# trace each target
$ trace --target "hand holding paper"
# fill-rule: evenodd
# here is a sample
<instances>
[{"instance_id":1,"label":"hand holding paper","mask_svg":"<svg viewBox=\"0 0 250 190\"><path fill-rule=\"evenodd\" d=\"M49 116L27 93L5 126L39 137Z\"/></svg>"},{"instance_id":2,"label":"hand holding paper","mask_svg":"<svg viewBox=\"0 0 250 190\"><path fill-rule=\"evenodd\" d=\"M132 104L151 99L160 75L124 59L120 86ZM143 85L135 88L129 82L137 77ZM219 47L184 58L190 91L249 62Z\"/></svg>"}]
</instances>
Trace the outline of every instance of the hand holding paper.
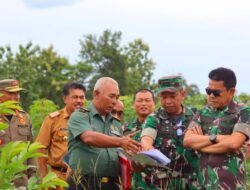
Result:
<instances>
[{"instance_id":1,"label":"hand holding paper","mask_svg":"<svg viewBox=\"0 0 250 190\"><path fill-rule=\"evenodd\" d=\"M164 168L169 169L166 165L170 163L170 159L168 158L158 150L156 149L151 149L153 150L143 151L139 152L139 153L134 155L130 155L126 152L123 150L118 150L122 152L127 158L136 163L140 163L140 165L150 167L160 167Z\"/></svg>"},{"instance_id":2,"label":"hand holding paper","mask_svg":"<svg viewBox=\"0 0 250 190\"><path fill-rule=\"evenodd\" d=\"M160 164L166 165L170 163L170 159L163 154L163 153L156 149L150 149L152 150L144 151L139 152L139 154L143 154L146 155L155 160Z\"/></svg>"}]
</instances>

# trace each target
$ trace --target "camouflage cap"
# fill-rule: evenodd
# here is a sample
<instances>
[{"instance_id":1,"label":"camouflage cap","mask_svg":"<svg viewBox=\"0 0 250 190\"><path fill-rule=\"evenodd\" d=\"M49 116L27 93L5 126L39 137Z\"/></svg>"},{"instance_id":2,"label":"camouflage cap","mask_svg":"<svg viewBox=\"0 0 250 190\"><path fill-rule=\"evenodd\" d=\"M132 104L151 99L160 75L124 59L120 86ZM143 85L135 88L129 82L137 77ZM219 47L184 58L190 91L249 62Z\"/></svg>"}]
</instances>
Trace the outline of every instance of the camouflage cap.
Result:
<instances>
[{"instance_id":1,"label":"camouflage cap","mask_svg":"<svg viewBox=\"0 0 250 190\"><path fill-rule=\"evenodd\" d=\"M158 81L158 88L159 86L158 94L159 94L165 91L174 92L178 91L180 89L178 88L183 88L183 83L184 85L183 79L180 75L177 75L173 76L169 76L161 77Z\"/></svg>"},{"instance_id":2,"label":"camouflage cap","mask_svg":"<svg viewBox=\"0 0 250 190\"><path fill-rule=\"evenodd\" d=\"M19 83L19 81L14 79L7 79L3 80L0 80L0 90L3 90L9 92L18 92L24 90L23 88L20 88Z\"/></svg>"}]
</instances>

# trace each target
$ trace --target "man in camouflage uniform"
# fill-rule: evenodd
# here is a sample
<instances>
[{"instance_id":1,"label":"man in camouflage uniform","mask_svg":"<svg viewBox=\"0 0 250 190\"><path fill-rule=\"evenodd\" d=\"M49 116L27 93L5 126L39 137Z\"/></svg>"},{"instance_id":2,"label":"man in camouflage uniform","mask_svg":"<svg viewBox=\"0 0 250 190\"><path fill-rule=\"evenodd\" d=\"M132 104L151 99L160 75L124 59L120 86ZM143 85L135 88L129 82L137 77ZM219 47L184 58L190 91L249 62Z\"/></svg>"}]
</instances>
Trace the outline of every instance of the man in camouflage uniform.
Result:
<instances>
[{"instance_id":1,"label":"man in camouflage uniform","mask_svg":"<svg viewBox=\"0 0 250 190\"><path fill-rule=\"evenodd\" d=\"M155 107L154 96L153 92L151 90L147 89L143 89L136 92L133 99L133 106L135 111L137 115L137 118L130 122L126 125L125 126L124 134L130 133L132 132L139 131L134 137L133 135L133 139L139 142L140 142L140 138L142 129L142 125L145 120L146 120L147 116L153 112ZM148 171L144 171L140 173L138 171L137 173L133 172L132 177L132 188L135 189L141 188L145 190L153 189L153 186L148 185L145 181L144 177ZM131 168L135 171L137 170L133 168ZM146 169L149 170L151 169Z\"/></svg>"},{"instance_id":2,"label":"man in camouflage uniform","mask_svg":"<svg viewBox=\"0 0 250 190\"><path fill-rule=\"evenodd\" d=\"M14 110L16 114L10 115L6 115L4 114L0 115L0 122L6 123L9 127L3 131L0 131L0 146L3 146L10 142L17 141L28 141L32 142L33 140L32 132L32 128L29 116L25 111L21 110ZM2 103L8 101L14 101L19 102L20 98L20 92L24 89L19 87L19 81L14 79L6 79L0 81L0 103ZM23 173L27 175L25 175L14 180L14 183L15 187L27 187L28 182L28 178L29 178L35 175L36 173L34 168L29 168L28 170ZM28 159L25 164L30 165L35 165L35 160L33 159Z\"/></svg>"},{"instance_id":3,"label":"man in camouflage uniform","mask_svg":"<svg viewBox=\"0 0 250 190\"><path fill-rule=\"evenodd\" d=\"M39 152L46 154L48 154L48 158L43 157L39 157L38 160L39 169L40 173L40 177L43 178L47 175L48 171L47 163L50 166L52 171L56 173L59 178L66 180L66 173L68 166L63 160L63 156L67 153L68 145L67 147L68 139L68 131L67 124L71 113L80 108L84 105L86 89L81 83L71 82L66 84L63 88L62 92L63 96L63 100L66 106L62 109L49 114L45 119L41 127L38 135L36 141L37 142L45 146L45 148L40 149ZM61 189L59 186L57 189Z\"/></svg>"},{"instance_id":4,"label":"man in camouflage uniform","mask_svg":"<svg viewBox=\"0 0 250 190\"><path fill-rule=\"evenodd\" d=\"M170 174L166 171L160 170L156 170L151 176L147 176L147 180L148 184L155 184L158 189L197 189L197 174L196 170L199 164L196 153L189 149L183 148L183 136L186 129L194 114L194 110L186 107L183 104L186 93L183 87L183 80L181 76L169 76L160 78L158 82L159 88L159 94L161 107L156 114L149 115L144 124L144 128L141 135L141 142L144 150L148 150L154 148L158 149L172 161L168 166L171 170Z\"/></svg>"},{"instance_id":5,"label":"man in camouflage uniform","mask_svg":"<svg viewBox=\"0 0 250 190\"><path fill-rule=\"evenodd\" d=\"M236 79L235 73L231 70L226 68L218 68L211 71L208 76L209 80L208 86L206 89L208 106L199 111L190 124L184 138L184 146L195 149L201 152L199 178L200 187L205 190L222 190L243 190L247 189L246 182L245 159L246 150L245 143L250 138L250 108L249 108L236 104L233 99L235 93Z\"/></svg>"}]
</instances>

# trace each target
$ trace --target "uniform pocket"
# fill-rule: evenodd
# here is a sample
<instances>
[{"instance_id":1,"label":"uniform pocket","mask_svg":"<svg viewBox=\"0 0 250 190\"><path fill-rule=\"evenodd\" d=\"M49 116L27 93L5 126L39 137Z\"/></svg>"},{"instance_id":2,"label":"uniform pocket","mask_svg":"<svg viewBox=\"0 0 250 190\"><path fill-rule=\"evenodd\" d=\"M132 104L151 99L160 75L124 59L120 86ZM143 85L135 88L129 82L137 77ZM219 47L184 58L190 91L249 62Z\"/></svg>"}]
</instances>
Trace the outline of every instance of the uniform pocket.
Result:
<instances>
[{"instance_id":1,"label":"uniform pocket","mask_svg":"<svg viewBox=\"0 0 250 190\"><path fill-rule=\"evenodd\" d=\"M64 141L68 141L68 129L66 128L59 128L56 133L55 138L56 141L60 141L60 142Z\"/></svg>"},{"instance_id":2,"label":"uniform pocket","mask_svg":"<svg viewBox=\"0 0 250 190\"><path fill-rule=\"evenodd\" d=\"M18 127L18 134L21 136L30 136L31 134L30 128L26 127Z\"/></svg>"}]
</instances>

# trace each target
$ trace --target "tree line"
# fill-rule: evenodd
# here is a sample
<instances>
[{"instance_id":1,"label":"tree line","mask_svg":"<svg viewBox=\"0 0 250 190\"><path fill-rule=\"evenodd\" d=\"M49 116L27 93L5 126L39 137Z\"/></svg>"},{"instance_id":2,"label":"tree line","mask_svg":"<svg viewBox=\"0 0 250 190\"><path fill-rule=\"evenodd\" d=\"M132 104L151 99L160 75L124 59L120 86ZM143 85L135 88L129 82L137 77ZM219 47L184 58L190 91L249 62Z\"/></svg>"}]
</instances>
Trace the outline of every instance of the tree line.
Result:
<instances>
[{"instance_id":1,"label":"tree line","mask_svg":"<svg viewBox=\"0 0 250 190\"><path fill-rule=\"evenodd\" d=\"M154 91L157 87L157 82L152 80L153 74L156 64L154 60L149 57L150 47L142 39L138 38L124 45L121 44L122 36L121 31L115 32L106 29L100 36L89 34L84 36L80 41L79 59L76 63L72 63L65 57L58 54L52 46L46 48L42 48L38 45L33 45L31 41L24 45L19 45L18 49L15 53L10 46L0 46L0 79L14 78L20 80L22 87L26 88L21 97L22 107L27 110L33 101L44 98L51 100L60 107L64 106L61 100L61 90L64 84L70 81L77 81L83 83L87 88L87 98L91 99L92 92L94 84L99 77L108 76L113 78L118 81L121 95L133 95L139 89L148 88ZM187 90L187 96L201 98L198 86L195 84L188 84L185 80L185 86ZM249 96L243 93L242 97L245 102L249 102Z\"/></svg>"}]
</instances>

